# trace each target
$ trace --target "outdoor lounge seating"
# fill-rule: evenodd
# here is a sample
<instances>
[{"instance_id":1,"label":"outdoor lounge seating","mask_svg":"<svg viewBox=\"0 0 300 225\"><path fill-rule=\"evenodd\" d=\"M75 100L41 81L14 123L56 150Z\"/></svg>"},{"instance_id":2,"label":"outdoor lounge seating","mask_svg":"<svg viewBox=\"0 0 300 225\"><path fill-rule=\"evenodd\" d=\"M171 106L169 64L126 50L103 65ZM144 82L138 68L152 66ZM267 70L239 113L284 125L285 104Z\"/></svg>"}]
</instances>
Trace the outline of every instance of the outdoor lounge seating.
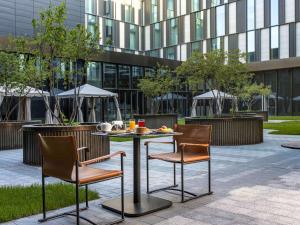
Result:
<instances>
[{"instance_id":1,"label":"outdoor lounge seating","mask_svg":"<svg viewBox=\"0 0 300 225\"><path fill-rule=\"evenodd\" d=\"M211 159L210 154L211 132L211 126L207 125L175 125L174 131L182 133L184 135L174 136L173 142L161 142L149 141L145 142L146 149L147 171L147 192L148 194L164 190L172 190L181 192L181 202L185 202L193 199L212 194L211 187L211 165L210 161ZM185 190L184 179L184 167L186 164L199 163L201 162L208 162L208 192L203 194L196 194ZM149 160L154 160L154 159L163 161L173 163L173 170L174 184L171 186L158 189L154 190L150 190L149 185ZM149 143L172 144L173 146L173 152L153 154L149 154ZM176 164L181 164L181 189L177 189L176 178ZM185 198L185 194L193 197Z\"/></svg>"},{"instance_id":2,"label":"outdoor lounge seating","mask_svg":"<svg viewBox=\"0 0 300 225\"><path fill-rule=\"evenodd\" d=\"M48 220L68 215L76 216L76 224L80 225L80 218L92 224L97 224L86 218L79 215L80 211L87 209L89 205L88 202L88 185L90 184L104 181L117 178L121 178L121 219L120 219L109 224L118 223L124 221L124 194L123 161L125 154L122 150L108 155L85 161L81 162L80 163L78 153L81 151L85 151L85 156L89 148L83 147L76 150L75 138L72 136L45 136L43 137L39 134L40 143L43 161L42 162L42 190L43 212L43 219L39 220L40 222L44 222ZM54 177L76 185L76 210L69 212L49 217L46 217L45 185L45 177ZM121 170L107 170L88 167L88 165L96 163L112 157L120 154L121 160ZM79 186L85 186L85 208L79 208Z\"/></svg>"}]
</instances>

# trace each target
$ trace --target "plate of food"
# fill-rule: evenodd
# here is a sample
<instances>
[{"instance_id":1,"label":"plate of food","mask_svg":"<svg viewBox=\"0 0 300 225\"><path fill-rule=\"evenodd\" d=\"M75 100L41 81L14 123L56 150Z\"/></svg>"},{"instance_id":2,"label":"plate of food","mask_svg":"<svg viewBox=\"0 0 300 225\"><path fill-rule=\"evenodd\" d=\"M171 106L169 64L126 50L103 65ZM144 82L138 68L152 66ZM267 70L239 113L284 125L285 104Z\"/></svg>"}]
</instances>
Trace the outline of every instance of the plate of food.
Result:
<instances>
[{"instance_id":1,"label":"plate of food","mask_svg":"<svg viewBox=\"0 0 300 225\"><path fill-rule=\"evenodd\" d=\"M156 130L157 133L165 134L172 133L175 131L171 128L166 127L168 126L163 126Z\"/></svg>"}]
</instances>

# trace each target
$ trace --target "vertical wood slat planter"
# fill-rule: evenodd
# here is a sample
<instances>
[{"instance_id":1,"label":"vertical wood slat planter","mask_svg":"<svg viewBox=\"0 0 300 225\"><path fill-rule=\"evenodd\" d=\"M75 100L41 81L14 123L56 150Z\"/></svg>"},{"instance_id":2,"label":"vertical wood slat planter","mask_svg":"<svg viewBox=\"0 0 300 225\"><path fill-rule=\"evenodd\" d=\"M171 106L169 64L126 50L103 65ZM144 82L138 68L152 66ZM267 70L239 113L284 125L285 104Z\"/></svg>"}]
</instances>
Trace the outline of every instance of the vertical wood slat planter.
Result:
<instances>
[{"instance_id":1,"label":"vertical wood slat planter","mask_svg":"<svg viewBox=\"0 0 300 225\"><path fill-rule=\"evenodd\" d=\"M241 117L207 118L187 117L185 120L187 124L212 125L212 145L221 146L229 146L257 144L263 142L263 117L257 116L249 116L247 117Z\"/></svg>"},{"instance_id":2,"label":"vertical wood slat planter","mask_svg":"<svg viewBox=\"0 0 300 225\"><path fill-rule=\"evenodd\" d=\"M22 127L23 125L34 124L38 124L42 122L37 120L38 121L1 121L0 124L0 151L3 150L19 149L22 148L23 144L23 140Z\"/></svg>"},{"instance_id":3,"label":"vertical wood slat planter","mask_svg":"<svg viewBox=\"0 0 300 225\"><path fill-rule=\"evenodd\" d=\"M96 124L88 124L90 125L68 126L39 125L28 125L23 127L23 163L28 165L41 166L41 155L38 142L38 132L43 136L75 136L77 143L77 147L89 147L89 152L87 155L87 159L91 159L105 155L110 154L110 145L109 138L104 136L103 137L95 136L91 135L91 133L96 132ZM80 159L83 160L84 158L84 152L80 152Z\"/></svg>"},{"instance_id":4,"label":"vertical wood slat planter","mask_svg":"<svg viewBox=\"0 0 300 225\"><path fill-rule=\"evenodd\" d=\"M152 129L156 129L159 128L164 125L168 127L173 128L175 124L177 124L178 119L178 115L176 114L137 114L132 117L136 120L140 119L144 119L145 120L145 124L148 128Z\"/></svg>"}]
</instances>

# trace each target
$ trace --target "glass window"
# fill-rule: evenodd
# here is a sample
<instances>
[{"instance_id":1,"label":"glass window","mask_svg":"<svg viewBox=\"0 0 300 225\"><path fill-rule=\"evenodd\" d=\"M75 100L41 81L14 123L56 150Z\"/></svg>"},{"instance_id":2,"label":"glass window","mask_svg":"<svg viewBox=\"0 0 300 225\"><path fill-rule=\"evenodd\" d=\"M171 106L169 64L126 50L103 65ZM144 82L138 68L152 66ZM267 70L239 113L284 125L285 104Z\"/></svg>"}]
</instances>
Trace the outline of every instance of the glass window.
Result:
<instances>
[{"instance_id":1,"label":"glass window","mask_svg":"<svg viewBox=\"0 0 300 225\"><path fill-rule=\"evenodd\" d=\"M156 23L155 25L154 23L153 30L153 48L160 48L161 46L161 30L160 23Z\"/></svg>"},{"instance_id":2,"label":"glass window","mask_svg":"<svg viewBox=\"0 0 300 225\"><path fill-rule=\"evenodd\" d=\"M174 0L167 0L167 18L171 18L174 17Z\"/></svg>"},{"instance_id":3,"label":"glass window","mask_svg":"<svg viewBox=\"0 0 300 225\"><path fill-rule=\"evenodd\" d=\"M291 94L292 86L291 88L292 80L291 73L287 70L279 70L278 73L278 84L277 82L278 87L278 91L277 102L278 100L277 107L277 115L291 115L292 111L292 92Z\"/></svg>"},{"instance_id":4,"label":"glass window","mask_svg":"<svg viewBox=\"0 0 300 225\"><path fill-rule=\"evenodd\" d=\"M148 55L152 57L158 57L159 59L160 55L160 50L159 49L157 50L153 50L149 51Z\"/></svg>"},{"instance_id":5,"label":"glass window","mask_svg":"<svg viewBox=\"0 0 300 225\"><path fill-rule=\"evenodd\" d=\"M89 62L87 65L87 83L88 83L94 86L101 87L102 87L102 83L101 68L101 63L97 62Z\"/></svg>"},{"instance_id":6,"label":"glass window","mask_svg":"<svg viewBox=\"0 0 300 225\"><path fill-rule=\"evenodd\" d=\"M224 6L220 6L216 8L216 30L217 36L221 36L225 35L225 6L223 5Z\"/></svg>"},{"instance_id":7,"label":"glass window","mask_svg":"<svg viewBox=\"0 0 300 225\"><path fill-rule=\"evenodd\" d=\"M137 50L137 27L136 25L132 25L131 23L130 28L130 44L129 48L132 50Z\"/></svg>"},{"instance_id":8,"label":"glass window","mask_svg":"<svg viewBox=\"0 0 300 225\"><path fill-rule=\"evenodd\" d=\"M104 88L116 88L117 80L117 69L115 64L111 64L105 63L103 65L103 83Z\"/></svg>"},{"instance_id":9,"label":"glass window","mask_svg":"<svg viewBox=\"0 0 300 225\"><path fill-rule=\"evenodd\" d=\"M176 58L176 47L168 47L170 48L166 48L166 58L169 59L175 60Z\"/></svg>"},{"instance_id":10,"label":"glass window","mask_svg":"<svg viewBox=\"0 0 300 225\"><path fill-rule=\"evenodd\" d=\"M112 1L110 0L105 0L104 3L104 15L108 17L113 17L112 12Z\"/></svg>"},{"instance_id":11,"label":"glass window","mask_svg":"<svg viewBox=\"0 0 300 225\"><path fill-rule=\"evenodd\" d=\"M221 3L220 0L211 0L211 5L212 7L215 6L219 5Z\"/></svg>"},{"instance_id":12,"label":"glass window","mask_svg":"<svg viewBox=\"0 0 300 225\"><path fill-rule=\"evenodd\" d=\"M253 30L255 27L255 0L248 0L247 3L247 24L248 30Z\"/></svg>"},{"instance_id":13,"label":"glass window","mask_svg":"<svg viewBox=\"0 0 300 225\"><path fill-rule=\"evenodd\" d=\"M250 31L252 32L248 32L247 43L247 52L248 62L252 62L255 61L255 31Z\"/></svg>"},{"instance_id":14,"label":"glass window","mask_svg":"<svg viewBox=\"0 0 300 225\"><path fill-rule=\"evenodd\" d=\"M195 16L195 40L199 40L203 39L203 24L204 18L203 11L196 13Z\"/></svg>"},{"instance_id":15,"label":"glass window","mask_svg":"<svg viewBox=\"0 0 300 225\"><path fill-rule=\"evenodd\" d=\"M276 25L278 25L279 21L279 3L278 1L280 0L271 0L270 4L271 6L271 11L270 9L271 13L270 11L271 15L271 26Z\"/></svg>"},{"instance_id":16,"label":"glass window","mask_svg":"<svg viewBox=\"0 0 300 225\"><path fill-rule=\"evenodd\" d=\"M151 76L155 74L155 70L152 68L145 68L145 76Z\"/></svg>"},{"instance_id":17,"label":"glass window","mask_svg":"<svg viewBox=\"0 0 300 225\"><path fill-rule=\"evenodd\" d=\"M220 38L215 38L211 40L211 48L212 52L214 50L216 50L221 48L221 42Z\"/></svg>"},{"instance_id":18,"label":"glass window","mask_svg":"<svg viewBox=\"0 0 300 225\"><path fill-rule=\"evenodd\" d=\"M158 0L151 0L151 22L154 23L158 21Z\"/></svg>"},{"instance_id":19,"label":"glass window","mask_svg":"<svg viewBox=\"0 0 300 225\"><path fill-rule=\"evenodd\" d=\"M132 68L132 88L137 89L138 87L137 88L138 84L138 80L143 77L143 69L142 67L134 66Z\"/></svg>"},{"instance_id":20,"label":"glass window","mask_svg":"<svg viewBox=\"0 0 300 225\"><path fill-rule=\"evenodd\" d=\"M94 14L96 13L95 0L86 0L85 3L85 9L86 13Z\"/></svg>"},{"instance_id":21,"label":"glass window","mask_svg":"<svg viewBox=\"0 0 300 225\"><path fill-rule=\"evenodd\" d=\"M296 69L294 69L293 76L293 110L295 115L300 115L300 69L298 68Z\"/></svg>"},{"instance_id":22,"label":"glass window","mask_svg":"<svg viewBox=\"0 0 300 225\"><path fill-rule=\"evenodd\" d=\"M279 57L279 34L278 29L279 31L278 27L272 27L271 30L271 36L270 34L271 41L271 45L270 58L273 59L278 59Z\"/></svg>"},{"instance_id":23,"label":"glass window","mask_svg":"<svg viewBox=\"0 0 300 225\"><path fill-rule=\"evenodd\" d=\"M269 115L275 115L277 114L276 110L277 111L276 107L277 105L277 72L275 71L268 71L266 72L265 73L265 85L270 86L271 88L272 93L271 94L269 97L268 102L268 107Z\"/></svg>"},{"instance_id":24,"label":"glass window","mask_svg":"<svg viewBox=\"0 0 300 225\"><path fill-rule=\"evenodd\" d=\"M120 88L124 88L129 89L130 87L130 66L123 65L119 65L119 74L118 87Z\"/></svg>"},{"instance_id":25,"label":"glass window","mask_svg":"<svg viewBox=\"0 0 300 225\"><path fill-rule=\"evenodd\" d=\"M197 41L199 42L195 42L191 43L191 49L192 53L194 51L200 51L201 47L201 42Z\"/></svg>"},{"instance_id":26,"label":"glass window","mask_svg":"<svg viewBox=\"0 0 300 225\"><path fill-rule=\"evenodd\" d=\"M192 12L197 11L201 10L200 9L200 0L191 0L191 10Z\"/></svg>"},{"instance_id":27,"label":"glass window","mask_svg":"<svg viewBox=\"0 0 300 225\"><path fill-rule=\"evenodd\" d=\"M88 15L87 16L87 31L94 35L96 34L96 16Z\"/></svg>"},{"instance_id":28,"label":"glass window","mask_svg":"<svg viewBox=\"0 0 300 225\"><path fill-rule=\"evenodd\" d=\"M133 23L133 7L130 5L125 5L125 22Z\"/></svg>"},{"instance_id":29,"label":"glass window","mask_svg":"<svg viewBox=\"0 0 300 225\"><path fill-rule=\"evenodd\" d=\"M177 18L175 18L170 20L169 21L169 45L176 45L178 41L178 22Z\"/></svg>"},{"instance_id":30,"label":"glass window","mask_svg":"<svg viewBox=\"0 0 300 225\"><path fill-rule=\"evenodd\" d=\"M107 46L112 46L113 44L113 20L107 19L105 19L105 43L103 43Z\"/></svg>"}]
</instances>

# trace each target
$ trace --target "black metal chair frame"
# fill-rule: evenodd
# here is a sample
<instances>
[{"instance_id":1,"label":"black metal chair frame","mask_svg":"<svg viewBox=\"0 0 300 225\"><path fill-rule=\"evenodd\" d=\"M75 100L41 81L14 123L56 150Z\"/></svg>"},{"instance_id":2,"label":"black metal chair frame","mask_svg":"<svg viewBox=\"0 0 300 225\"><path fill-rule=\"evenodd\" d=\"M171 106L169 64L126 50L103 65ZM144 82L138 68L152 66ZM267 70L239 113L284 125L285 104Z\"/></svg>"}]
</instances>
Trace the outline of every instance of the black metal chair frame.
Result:
<instances>
[{"instance_id":1,"label":"black metal chair frame","mask_svg":"<svg viewBox=\"0 0 300 225\"><path fill-rule=\"evenodd\" d=\"M184 151L182 148L181 153L181 162L177 162L173 163L173 185L153 190L150 190L149 183L149 161L151 160L155 160L150 157L149 156L149 145L150 143L171 144L173 145L173 153L177 152L176 151L176 144L175 140L172 142L155 142L153 141L145 142L146 150L146 173L147 173L146 177L147 189L146 189L148 194L149 194L161 191L168 191L168 190L181 192L181 201L182 203L195 199L209 195L214 194L211 190L211 167L210 150L210 146L208 146L208 150L209 158L208 160L203 160L195 162L189 163L184 163L183 159L184 155ZM208 163L208 192L201 194L196 194L185 190L184 185L184 165L192 164L197 163L204 162L207 161ZM181 189L177 188L179 186L176 182L176 164L181 164ZM185 194L192 196L187 199L185 198Z\"/></svg>"},{"instance_id":2,"label":"black metal chair frame","mask_svg":"<svg viewBox=\"0 0 300 225\"><path fill-rule=\"evenodd\" d=\"M60 218L66 216L75 216L76 218L76 225L80 225L80 219L82 219L93 225L98 225L98 224L85 217L81 216L80 215L80 211L88 210L89 206L88 197L88 185L118 178L121 178L121 219L105 224L108 225L117 224L124 221L124 166L123 159L124 155L120 153L121 167L122 175L115 177L101 180L101 181L87 183L87 184L80 185L79 182L79 167L81 166L80 161L76 160L76 180L75 184L76 190L76 209L71 211L66 212L48 217L46 215L46 207L45 178L48 176L45 176L42 171L42 200L43 218L39 220L37 220L41 223L58 218ZM85 207L81 208L80 209L79 189L81 186L85 186ZM89 149L87 147L83 147L76 150L80 151L84 151L84 160L88 159L87 158L87 152L89 152ZM43 158L42 160L42 169L43 167ZM70 182L66 181L66 182L71 183L73 182Z\"/></svg>"}]
</instances>

